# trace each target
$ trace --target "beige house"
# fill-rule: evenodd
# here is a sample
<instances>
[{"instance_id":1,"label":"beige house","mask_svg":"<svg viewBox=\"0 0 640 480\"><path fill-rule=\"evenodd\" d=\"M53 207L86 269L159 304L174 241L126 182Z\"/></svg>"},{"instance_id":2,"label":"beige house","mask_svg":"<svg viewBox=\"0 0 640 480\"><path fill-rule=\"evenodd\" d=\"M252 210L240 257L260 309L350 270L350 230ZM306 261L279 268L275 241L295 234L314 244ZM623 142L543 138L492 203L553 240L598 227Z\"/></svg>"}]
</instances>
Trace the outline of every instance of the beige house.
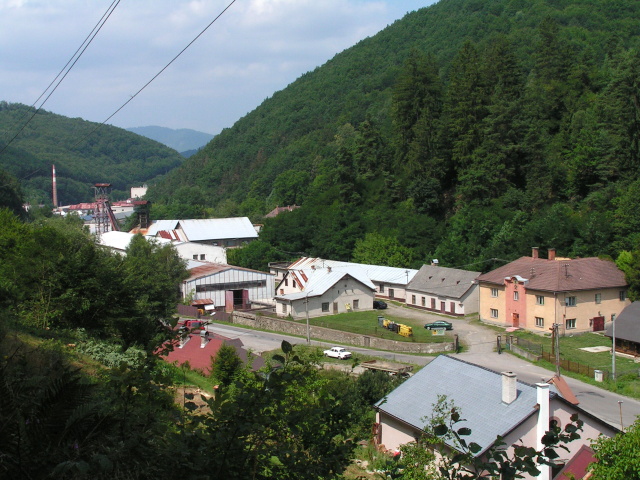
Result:
<instances>
[{"instance_id":1,"label":"beige house","mask_svg":"<svg viewBox=\"0 0 640 480\"><path fill-rule=\"evenodd\" d=\"M375 293L375 287L362 270L354 267L328 267L305 270L289 271L276 287L276 294L275 298L277 315L281 317L290 316L294 318L316 317L360 310L372 310Z\"/></svg>"},{"instance_id":2,"label":"beige house","mask_svg":"<svg viewBox=\"0 0 640 480\"><path fill-rule=\"evenodd\" d=\"M494 444L498 436L502 437L510 454L517 444L541 450L541 438L553 423L563 429L570 421L572 415L577 414L584 423L580 438L567 444L568 451L557 449L561 457L553 469L542 467L539 479L565 478L562 473L577 473L572 468L577 459L589 454L591 440L601 435L612 436L619 432L616 428L580 408L575 398L562 379L555 379L560 388L545 382L532 385L517 380L515 374L508 372L499 373L442 354L376 404L377 417L374 429L376 442L388 450L395 451L402 445L413 441L420 436L434 412L434 407L443 396L459 409L463 421L457 427L468 427L472 433L464 439L468 442L474 442L481 446L475 457L482 457ZM455 451L456 445L450 439L440 451Z\"/></svg>"},{"instance_id":3,"label":"beige house","mask_svg":"<svg viewBox=\"0 0 640 480\"><path fill-rule=\"evenodd\" d=\"M572 259L556 257L554 249L549 249L548 259L539 258L538 249L534 247L531 257L523 257L478 277L480 301L480 319L485 322L507 327L512 327L547 333L554 324L558 324L560 333L603 331L606 323L611 321L630 303L627 297L627 285L624 275L613 262L593 257Z\"/></svg>"}]
</instances>

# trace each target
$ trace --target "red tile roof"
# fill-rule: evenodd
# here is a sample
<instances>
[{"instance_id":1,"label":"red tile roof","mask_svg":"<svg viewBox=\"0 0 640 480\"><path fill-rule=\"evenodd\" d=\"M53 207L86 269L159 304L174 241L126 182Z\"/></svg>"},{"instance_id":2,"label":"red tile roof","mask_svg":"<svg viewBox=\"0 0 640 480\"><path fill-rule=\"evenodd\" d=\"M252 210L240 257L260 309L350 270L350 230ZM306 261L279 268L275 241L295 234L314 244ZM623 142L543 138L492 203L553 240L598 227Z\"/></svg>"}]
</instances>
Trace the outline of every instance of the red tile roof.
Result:
<instances>
[{"instance_id":1,"label":"red tile roof","mask_svg":"<svg viewBox=\"0 0 640 480\"><path fill-rule=\"evenodd\" d=\"M526 289L556 292L585 290L609 288L625 288L627 284L623 272L619 270L613 262L594 257L586 258L552 260L528 257L522 257L510 263L478 277L480 283L504 284L505 277L519 276L529 281Z\"/></svg>"},{"instance_id":2,"label":"red tile roof","mask_svg":"<svg viewBox=\"0 0 640 480\"><path fill-rule=\"evenodd\" d=\"M206 374L210 374L211 364L211 358L215 356L223 344L232 345L245 364L248 358L248 353L243 347L243 342L239 339L232 339L210 332L209 335L209 340L205 347L201 349L201 338L199 333L195 334L189 334L189 341L185 343L183 347L179 348L179 340L172 341L173 346L173 350L163 357L164 360L170 363L177 362L178 366L188 361L191 368L201 370ZM252 355L252 369L256 370L260 368L264 365L264 361L261 357Z\"/></svg>"}]
</instances>

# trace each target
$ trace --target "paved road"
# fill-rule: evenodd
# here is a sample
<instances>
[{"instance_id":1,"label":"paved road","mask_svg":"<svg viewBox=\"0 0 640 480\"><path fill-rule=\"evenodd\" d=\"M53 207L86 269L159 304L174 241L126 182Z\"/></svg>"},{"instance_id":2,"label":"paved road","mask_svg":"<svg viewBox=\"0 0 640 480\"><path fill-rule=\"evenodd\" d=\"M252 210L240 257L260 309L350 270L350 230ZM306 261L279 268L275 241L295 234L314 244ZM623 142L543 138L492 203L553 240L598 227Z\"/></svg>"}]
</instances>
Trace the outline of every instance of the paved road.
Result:
<instances>
[{"instance_id":1,"label":"paved road","mask_svg":"<svg viewBox=\"0 0 640 480\"><path fill-rule=\"evenodd\" d=\"M523 381L533 384L553 377L553 372L534 365L527 361L506 353L500 354L494 351L496 336L495 332L478 324L471 324L463 319L453 319L454 329L466 347L465 352L453 356L498 372L505 371L512 371ZM622 426L626 427L633 423L640 414L640 401L616 394L568 377L564 377L580 402L580 407L619 428L621 424L620 406L622 406ZM258 353L278 348L283 339L293 344L306 344L305 339L278 333L261 332L230 325L213 324L208 326L209 330L231 338L240 338L246 347ZM346 345L351 351L383 358L389 360L424 365L431 361L432 357L378 351ZM442 317L430 313L393 305L388 309L389 315L405 317L419 323L426 323ZM325 342L311 341L312 345L317 345L322 347L336 345Z\"/></svg>"}]
</instances>

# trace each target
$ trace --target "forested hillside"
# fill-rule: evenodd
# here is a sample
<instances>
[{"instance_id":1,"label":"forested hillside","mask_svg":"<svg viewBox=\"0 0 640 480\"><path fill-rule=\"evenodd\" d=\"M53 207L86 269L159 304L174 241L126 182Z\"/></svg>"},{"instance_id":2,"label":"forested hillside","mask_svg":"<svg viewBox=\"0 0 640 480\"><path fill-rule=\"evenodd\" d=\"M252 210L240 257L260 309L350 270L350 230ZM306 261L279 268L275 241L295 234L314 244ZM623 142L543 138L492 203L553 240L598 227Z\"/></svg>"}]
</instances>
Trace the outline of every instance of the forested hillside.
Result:
<instances>
[{"instance_id":1,"label":"forested hillside","mask_svg":"<svg viewBox=\"0 0 640 480\"><path fill-rule=\"evenodd\" d=\"M303 208L267 221L260 238L281 251L365 261L382 249L401 252L402 266L417 266L432 256L451 267L494 258L508 259L528 253L530 246L555 247L562 256L614 255L637 244L640 215L636 206L640 144L640 61L636 23L640 15L639 1L444 0L406 16L373 37L366 39L280 91L220 135L150 192L156 216L250 215L255 221L275 206L296 203ZM493 266L488 262L473 266L483 270Z\"/></svg>"},{"instance_id":2,"label":"forested hillside","mask_svg":"<svg viewBox=\"0 0 640 480\"><path fill-rule=\"evenodd\" d=\"M18 136L0 155L0 167L20 180L25 199L33 204L52 204L51 165L56 164L59 204L67 204L88 201L93 198L92 186L96 183L112 183L114 198L129 198L128 188L146 182L180 165L183 159L177 152L159 143L119 128L90 122L77 118L73 119L41 110ZM0 150L4 147L32 115L34 110L24 105L0 102Z\"/></svg>"}]
</instances>

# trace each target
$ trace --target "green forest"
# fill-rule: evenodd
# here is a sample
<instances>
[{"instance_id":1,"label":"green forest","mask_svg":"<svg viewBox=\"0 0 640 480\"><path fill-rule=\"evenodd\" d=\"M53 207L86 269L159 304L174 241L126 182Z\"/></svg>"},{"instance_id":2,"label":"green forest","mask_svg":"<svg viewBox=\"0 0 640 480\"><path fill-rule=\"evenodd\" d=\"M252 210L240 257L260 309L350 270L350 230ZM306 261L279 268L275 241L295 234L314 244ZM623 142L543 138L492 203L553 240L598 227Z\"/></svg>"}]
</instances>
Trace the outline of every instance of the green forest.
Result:
<instances>
[{"instance_id":1,"label":"green forest","mask_svg":"<svg viewBox=\"0 0 640 480\"><path fill-rule=\"evenodd\" d=\"M154 218L203 217L245 215L264 225L260 243L241 256L286 259L300 254L374 263L377 258L395 259L385 264L414 268L435 257L445 266L462 266L485 271L496 266L492 259L509 260L530 252L530 247L555 248L561 256L611 256L638 247L640 215L635 203L640 187L638 173L640 150L640 52L636 21L640 16L640 3L627 0L495 0L442 0L434 5L409 14L371 38L365 39L272 96L150 189ZM295 204L303 207L272 219L262 219L273 207Z\"/></svg>"},{"instance_id":2,"label":"green forest","mask_svg":"<svg viewBox=\"0 0 640 480\"><path fill-rule=\"evenodd\" d=\"M180 165L183 159L177 152L159 143L116 127L86 121L79 118L72 119L43 110L39 110L20 104L12 104L2 101L0 107L0 167L20 181L25 200L33 205L43 204L52 207L52 165L56 165L58 198L59 205L65 205L91 201L94 195L92 187L97 183L111 183L113 187L112 195L115 200L129 199L129 187L142 185Z\"/></svg>"}]
</instances>

